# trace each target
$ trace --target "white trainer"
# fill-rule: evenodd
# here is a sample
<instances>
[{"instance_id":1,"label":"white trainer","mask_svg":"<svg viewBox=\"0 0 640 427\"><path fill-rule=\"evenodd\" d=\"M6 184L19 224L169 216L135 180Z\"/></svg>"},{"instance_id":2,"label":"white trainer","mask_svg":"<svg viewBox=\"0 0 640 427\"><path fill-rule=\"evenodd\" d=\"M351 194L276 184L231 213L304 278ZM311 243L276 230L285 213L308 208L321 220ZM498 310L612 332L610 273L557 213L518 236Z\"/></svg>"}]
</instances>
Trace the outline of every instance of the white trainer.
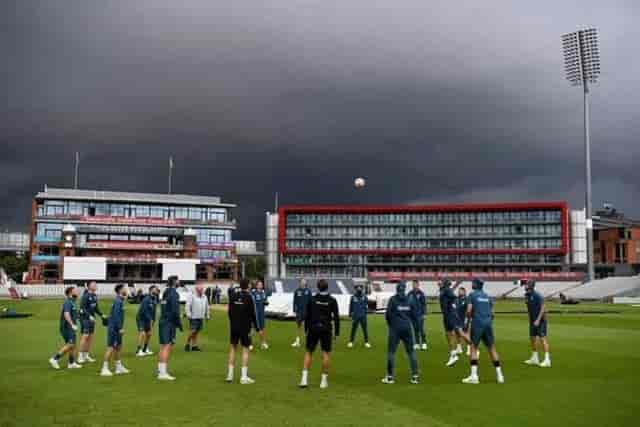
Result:
<instances>
[{"instance_id":1,"label":"white trainer","mask_svg":"<svg viewBox=\"0 0 640 427\"><path fill-rule=\"evenodd\" d=\"M87 354L84 359L86 363L92 363L96 362L96 359L92 358L89 354Z\"/></svg>"},{"instance_id":2,"label":"white trainer","mask_svg":"<svg viewBox=\"0 0 640 427\"><path fill-rule=\"evenodd\" d=\"M468 377L463 379L462 382L462 383L467 384L478 384L480 383L479 378L478 376L474 376L472 375Z\"/></svg>"},{"instance_id":3,"label":"white trainer","mask_svg":"<svg viewBox=\"0 0 640 427\"><path fill-rule=\"evenodd\" d=\"M254 350L254 346L252 345L249 346L249 351L253 351Z\"/></svg>"},{"instance_id":4,"label":"white trainer","mask_svg":"<svg viewBox=\"0 0 640 427\"><path fill-rule=\"evenodd\" d=\"M164 374L158 374L157 379L163 381L173 381L177 379L167 373L162 373Z\"/></svg>"},{"instance_id":5,"label":"white trainer","mask_svg":"<svg viewBox=\"0 0 640 427\"><path fill-rule=\"evenodd\" d=\"M446 367L450 367L456 364L459 359L456 353L455 355L451 355L449 359L446 364Z\"/></svg>"},{"instance_id":6,"label":"white trainer","mask_svg":"<svg viewBox=\"0 0 640 427\"><path fill-rule=\"evenodd\" d=\"M121 375L130 373L130 370L129 370L122 365L118 365L117 367L116 365L115 374L117 375Z\"/></svg>"},{"instance_id":7,"label":"white trainer","mask_svg":"<svg viewBox=\"0 0 640 427\"><path fill-rule=\"evenodd\" d=\"M137 352L136 352L135 356L138 357L145 357L147 354L141 350Z\"/></svg>"},{"instance_id":8,"label":"white trainer","mask_svg":"<svg viewBox=\"0 0 640 427\"><path fill-rule=\"evenodd\" d=\"M395 381L394 377L388 376L386 376L380 381L384 384L394 384L395 382Z\"/></svg>"},{"instance_id":9,"label":"white trainer","mask_svg":"<svg viewBox=\"0 0 640 427\"><path fill-rule=\"evenodd\" d=\"M424 351L428 350L428 348L427 343L423 343L421 347L422 350Z\"/></svg>"},{"instance_id":10,"label":"white trainer","mask_svg":"<svg viewBox=\"0 0 640 427\"><path fill-rule=\"evenodd\" d=\"M546 368L550 368L552 365L551 366L551 361L548 359L547 359L537 365L540 367Z\"/></svg>"},{"instance_id":11,"label":"white trainer","mask_svg":"<svg viewBox=\"0 0 640 427\"><path fill-rule=\"evenodd\" d=\"M500 384L504 384L505 382L504 375L498 375L497 378L497 383Z\"/></svg>"},{"instance_id":12,"label":"white trainer","mask_svg":"<svg viewBox=\"0 0 640 427\"><path fill-rule=\"evenodd\" d=\"M105 377L109 377L113 376L113 374L109 369L103 368L100 373L100 376Z\"/></svg>"},{"instance_id":13,"label":"white trainer","mask_svg":"<svg viewBox=\"0 0 640 427\"><path fill-rule=\"evenodd\" d=\"M246 377L242 377L240 380L240 384L243 385L248 385L256 383L254 382L256 381L247 376Z\"/></svg>"},{"instance_id":14,"label":"white trainer","mask_svg":"<svg viewBox=\"0 0 640 427\"><path fill-rule=\"evenodd\" d=\"M155 353L148 349L143 353L147 356L150 356L154 354Z\"/></svg>"},{"instance_id":15,"label":"white trainer","mask_svg":"<svg viewBox=\"0 0 640 427\"><path fill-rule=\"evenodd\" d=\"M78 369L82 368L82 365L79 364L74 362L68 365L68 369Z\"/></svg>"},{"instance_id":16,"label":"white trainer","mask_svg":"<svg viewBox=\"0 0 640 427\"><path fill-rule=\"evenodd\" d=\"M79 355L77 359L77 363L82 364L86 362L85 358L84 357Z\"/></svg>"},{"instance_id":17,"label":"white trainer","mask_svg":"<svg viewBox=\"0 0 640 427\"><path fill-rule=\"evenodd\" d=\"M291 347L295 348L300 347L300 343L299 340L294 341L291 345Z\"/></svg>"},{"instance_id":18,"label":"white trainer","mask_svg":"<svg viewBox=\"0 0 640 427\"><path fill-rule=\"evenodd\" d=\"M54 359L55 358L50 358L49 361L50 366L54 369L58 370L61 369L59 364L58 360Z\"/></svg>"},{"instance_id":19,"label":"white trainer","mask_svg":"<svg viewBox=\"0 0 640 427\"><path fill-rule=\"evenodd\" d=\"M365 348L369 348L368 349L372 347L370 343L367 342L364 344Z\"/></svg>"},{"instance_id":20,"label":"white trainer","mask_svg":"<svg viewBox=\"0 0 640 427\"><path fill-rule=\"evenodd\" d=\"M531 358L524 361L523 363L529 365L539 365L540 363L538 357L532 356Z\"/></svg>"},{"instance_id":21,"label":"white trainer","mask_svg":"<svg viewBox=\"0 0 640 427\"><path fill-rule=\"evenodd\" d=\"M348 348L353 348L353 342L349 342L347 345Z\"/></svg>"},{"instance_id":22,"label":"white trainer","mask_svg":"<svg viewBox=\"0 0 640 427\"><path fill-rule=\"evenodd\" d=\"M327 379L322 379L320 385L320 389L324 389L328 388L329 384Z\"/></svg>"},{"instance_id":23,"label":"white trainer","mask_svg":"<svg viewBox=\"0 0 640 427\"><path fill-rule=\"evenodd\" d=\"M414 348L414 350L418 350L420 349L420 345L418 344L414 344L413 350Z\"/></svg>"},{"instance_id":24,"label":"white trainer","mask_svg":"<svg viewBox=\"0 0 640 427\"><path fill-rule=\"evenodd\" d=\"M261 348L265 350L269 349L269 346L266 342L261 344Z\"/></svg>"}]
</instances>

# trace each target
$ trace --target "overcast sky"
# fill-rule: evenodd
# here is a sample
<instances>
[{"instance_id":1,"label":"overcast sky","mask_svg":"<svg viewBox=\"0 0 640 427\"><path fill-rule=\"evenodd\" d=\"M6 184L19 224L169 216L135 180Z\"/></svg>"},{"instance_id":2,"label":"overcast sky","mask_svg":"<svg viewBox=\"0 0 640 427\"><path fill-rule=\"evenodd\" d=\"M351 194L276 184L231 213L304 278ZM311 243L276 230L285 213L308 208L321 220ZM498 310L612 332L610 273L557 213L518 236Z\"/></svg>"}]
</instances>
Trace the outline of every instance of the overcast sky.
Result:
<instances>
[{"instance_id":1,"label":"overcast sky","mask_svg":"<svg viewBox=\"0 0 640 427\"><path fill-rule=\"evenodd\" d=\"M575 209L583 206L582 92L564 80L560 35L589 25L599 28L603 76L592 92L592 122L594 207L607 200L631 216L640 217L640 4L637 0L441 1L417 0L317 0L76 0L5 0L0 3L0 76L0 228L24 229L30 220L30 199L44 186L72 186L74 151L81 151L81 188L165 193L169 155L176 159L174 192L217 196L239 205L234 214L240 223L236 238L264 239L264 212L272 208L276 190L282 203L423 203L567 200ZM351 183L357 175L367 178L367 189L356 192Z\"/></svg>"}]
</instances>

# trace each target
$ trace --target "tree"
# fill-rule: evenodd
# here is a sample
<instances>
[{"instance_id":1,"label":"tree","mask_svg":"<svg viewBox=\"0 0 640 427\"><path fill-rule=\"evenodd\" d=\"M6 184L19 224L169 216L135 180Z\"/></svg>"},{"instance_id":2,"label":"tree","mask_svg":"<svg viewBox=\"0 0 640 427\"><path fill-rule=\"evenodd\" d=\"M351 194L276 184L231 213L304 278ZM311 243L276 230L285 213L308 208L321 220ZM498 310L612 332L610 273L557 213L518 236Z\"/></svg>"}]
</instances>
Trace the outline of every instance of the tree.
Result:
<instances>
[{"instance_id":1,"label":"tree","mask_svg":"<svg viewBox=\"0 0 640 427\"><path fill-rule=\"evenodd\" d=\"M8 276L16 282L18 283L22 283L22 274L28 270L28 259L27 255L19 257L15 255L6 255L0 257L0 268L3 268Z\"/></svg>"}]
</instances>

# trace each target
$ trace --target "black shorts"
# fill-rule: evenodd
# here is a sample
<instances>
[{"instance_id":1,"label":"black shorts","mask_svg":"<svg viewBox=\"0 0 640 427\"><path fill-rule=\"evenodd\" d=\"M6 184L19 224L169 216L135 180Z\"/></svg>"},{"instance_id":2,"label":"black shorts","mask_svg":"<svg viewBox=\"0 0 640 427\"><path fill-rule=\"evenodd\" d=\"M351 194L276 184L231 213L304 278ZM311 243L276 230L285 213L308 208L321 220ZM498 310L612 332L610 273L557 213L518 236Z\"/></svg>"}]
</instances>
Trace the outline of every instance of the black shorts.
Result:
<instances>
[{"instance_id":1,"label":"black shorts","mask_svg":"<svg viewBox=\"0 0 640 427\"><path fill-rule=\"evenodd\" d=\"M136 322L138 331L147 333L151 332L152 326L152 325L151 321L136 318Z\"/></svg>"},{"instance_id":2,"label":"black shorts","mask_svg":"<svg viewBox=\"0 0 640 427\"><path fill-rule=\"evenodd\" d=\"M194 332L198 332L202 330L203 326L203 319L189 319L190 329L190 330Z\"/></svg>"},{"instance_id":3,"label":"black shorts","mask_svg":"<svg viewBox=\"0 0 640 427\"><path fill-rule=\"evenodd\" d=\"M249 334L251 332L248 330L239 331L235 330L230 330L230 343L235 346L240 342L241 346L247 348L251 346L252 344L251 338Z\"/></svg>"},{"instance_id":4,"label":"black shorts","mask_svg":"<svg viewBox=\"0 0 640 427\"><path fill-rule=\"evenodd\" d=\"M328 353L332 351L333 335L331 331L308 331L306 338L306 349L310 352L314 352L319 342L322 351Z\"/></svg>"},{"instance_id":5,"label":"black shorts","mask_svg":"<svg viewBox=\"0 0 640 427\"><path fill-rule=\"evenodd\" d=\"M451 332L455 331L458 327L458 320L456 315L454 314L446 314L444 315L443 316L443 325L446 333L447 332Z\"/></svg>"}]
</instances>

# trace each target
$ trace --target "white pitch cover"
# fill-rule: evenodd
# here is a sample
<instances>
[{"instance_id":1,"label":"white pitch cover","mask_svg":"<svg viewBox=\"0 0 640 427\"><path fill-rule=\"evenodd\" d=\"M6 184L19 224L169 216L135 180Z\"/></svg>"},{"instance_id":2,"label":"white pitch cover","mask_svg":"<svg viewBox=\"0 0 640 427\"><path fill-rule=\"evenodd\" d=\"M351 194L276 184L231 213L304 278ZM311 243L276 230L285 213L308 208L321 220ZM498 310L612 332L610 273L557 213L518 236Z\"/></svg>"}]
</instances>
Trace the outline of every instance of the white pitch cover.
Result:
<instances>
[{"instance_id":1,"label":"white pitch cover","mask_svg":"<svg viewBox=\"0 0 640 427\"><path fill-rule=\"evenodd\" d=\"M106 257L72 257L68 256L64 257L63 274L63 280L79 280L86 281L93 280L104 281L106 278Z\"/></svg>"},{"instance_id":2,"label":"white pitch cover","mask_svg":"<svg viewBox=\"0 0 640 427\"><path fill-rule=\"evenodd\" d=\"M157 263L162 264L162 279L167 280L169 276L176 275L180 280L187 281L196 281L196 265L200 263L200 259L157 259Z\"/></svg>"}]
</instances>

